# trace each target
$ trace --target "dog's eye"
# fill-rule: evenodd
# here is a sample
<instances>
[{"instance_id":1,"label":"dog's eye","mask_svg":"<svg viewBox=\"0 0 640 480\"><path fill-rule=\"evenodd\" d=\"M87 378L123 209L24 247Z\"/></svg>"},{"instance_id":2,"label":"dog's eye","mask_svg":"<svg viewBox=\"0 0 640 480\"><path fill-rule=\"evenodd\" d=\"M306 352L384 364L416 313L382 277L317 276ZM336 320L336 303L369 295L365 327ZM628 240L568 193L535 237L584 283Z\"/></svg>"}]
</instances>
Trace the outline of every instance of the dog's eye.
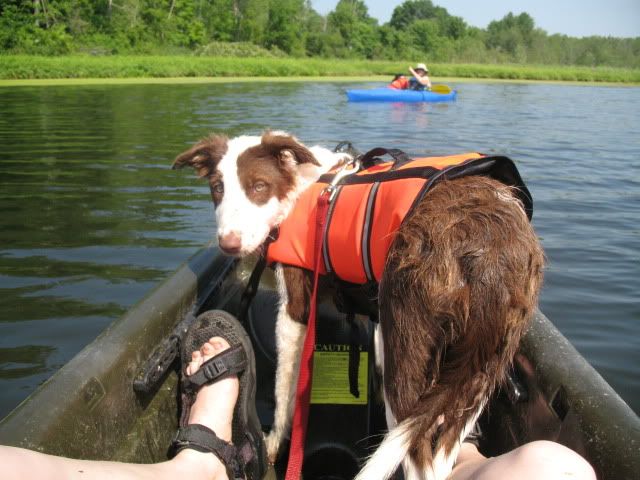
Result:
<instances>
[{"instance_id":1,"label":"dog's eye","mask_svg":"<svg viewBox=\"0 0 640 480\"><path fill-rule=\"evenodd\" d=\"M224 184L221 182L216 182L212 187L213 192L221 194L224 193Z\"/></svg>"},{"instance_id":2,"label":"dog's eye","mask_svg":"<svg viewBox=\"0 0 640 480\"><path fill-rule=\"evenodd\" d=\"M262 192L263 191L267 188L267 184L265 182L259 181L255 183L254 183L253 187L254 191L258 192Z\"/></svg>"}]
</instances>

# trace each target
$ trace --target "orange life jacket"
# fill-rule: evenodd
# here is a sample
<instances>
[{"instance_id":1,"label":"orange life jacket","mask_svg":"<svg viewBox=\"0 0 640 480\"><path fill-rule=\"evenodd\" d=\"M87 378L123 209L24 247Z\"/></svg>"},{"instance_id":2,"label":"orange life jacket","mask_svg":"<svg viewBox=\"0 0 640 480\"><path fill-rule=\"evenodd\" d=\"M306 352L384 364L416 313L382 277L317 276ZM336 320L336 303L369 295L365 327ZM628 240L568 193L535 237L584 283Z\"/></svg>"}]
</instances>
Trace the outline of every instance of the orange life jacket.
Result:
<instances>
[{"instance_id":1,"label":"orange life jacket","mask_svg":"<svg viewBox=\"0 0 640 480\"><path fill-rule=\"evenodd\" d=\"M532 211L532 199L513 162L507 157L487 156L477 153L466 153L452 156L419 158L411 159L398 150L374 149L362 158L371 158L384 153L396 153L396 162L378 163L355 174L343 178L338 184L337 191L329 208L322 249L323 258L321 274L333 273L342 281L358 284L380 281L388 250L404 218L437 181L471 175L486 175L517 188L516 192L522 202L529 217ZM326 174L301 194L292 211L280 226L278 239L270 244L267 251L267 260L269 264L277 262L312 270L314 266L314 247L317 201L321 192L332 180L332 174Z\"/></svg>"},{"instance_id":2,"label":"orange life jacket","mask_svg":"<svg viewBox=\"0 0 640 480\"><path fill-rule=\"evenodd\" d=\"M409 81L406 77L402 76L401 76L389 84L389 88L396 89L407 89L409 85Z\"/></svg>"}]
</instances>

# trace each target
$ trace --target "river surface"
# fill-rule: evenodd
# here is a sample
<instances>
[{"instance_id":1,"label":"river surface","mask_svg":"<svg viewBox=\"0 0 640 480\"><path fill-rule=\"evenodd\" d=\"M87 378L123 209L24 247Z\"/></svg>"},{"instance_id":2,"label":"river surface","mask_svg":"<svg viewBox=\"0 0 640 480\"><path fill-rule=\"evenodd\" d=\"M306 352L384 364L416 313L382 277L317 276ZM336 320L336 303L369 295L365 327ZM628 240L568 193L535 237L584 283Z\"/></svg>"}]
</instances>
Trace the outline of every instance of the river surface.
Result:
<instances>
[{"instance_id":1,"label":"river surface","mask_svg":"<svg viewBox=\"0 0 640 480\"><path fill-rule=\"evenodd\" d=\"M268 127L293 132L306 143L331 146L348 138L361 150L382 146L400 148L411 154L446 154L474 151L508 155L515 160L534 198L534 223L549 258L540 308L635 410L640 412L640 95L640 88L628 88L537 84L461 83L456 104L348 104L344 94L346 88L376 86L372 84L320 83L221 84L39 87L0 87L0 414L1 418L214 235L213 209L204 180L196 180L190 171L172 171L169 167L175 155L212 131L233 135L260 132Z\"/></svg>"}]
</instances>

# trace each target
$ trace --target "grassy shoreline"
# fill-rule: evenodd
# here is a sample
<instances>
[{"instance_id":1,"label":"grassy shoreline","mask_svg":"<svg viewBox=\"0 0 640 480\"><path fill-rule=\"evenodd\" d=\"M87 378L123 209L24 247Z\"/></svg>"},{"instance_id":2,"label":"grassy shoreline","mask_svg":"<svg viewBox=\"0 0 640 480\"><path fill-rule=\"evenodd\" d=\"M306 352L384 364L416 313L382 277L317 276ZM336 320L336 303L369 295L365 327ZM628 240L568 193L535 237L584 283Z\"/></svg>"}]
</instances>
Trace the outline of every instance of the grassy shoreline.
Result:
<instances>
[{"instance_id":1,"label":"grassy shoreline","mask_svg":"<svg viewBox=\"0 0 640 480\"><path fill-rule=\"evenodd\" d=\"M116 85L207 84L258 82L288 83L293 82L323 82L346 83L379 82L389 82L389 75L384 76L325 76L321 77L313 76L302 77L298 76L283 77L148 77L102 78L73 78L0 80L0 87L26 87ZM485 83L528 83L573 85L584 86L617 87L627 88L640 87L640 82L633 82L623 83L619 82L587 81L540 80L512 79L474 78L456 77L436 77L435 83L456 85L455 84L480 82Z\"/></svg>"},{"instance_id":2,"label":"grassy shoreline","mask_svg":"<svg viewBox=\"0 0 640 480\"><path fill-rule=\"evenodd\" d=\"M156 83L248 81L265 81L338 80L343 81L385 80L395 73L406 72L410 62L321 59L209 57L179 56L70 56L53 57L0 55L0 86L33 84L49 84L66 79L64 84L83 83L121 83ZM445 79L456 79L526 81L594 82L612 84L640 84L640 69L600 68L530 65L436 64L430 64L431 75L438 81Z\"/></svg>"}]
</instances>

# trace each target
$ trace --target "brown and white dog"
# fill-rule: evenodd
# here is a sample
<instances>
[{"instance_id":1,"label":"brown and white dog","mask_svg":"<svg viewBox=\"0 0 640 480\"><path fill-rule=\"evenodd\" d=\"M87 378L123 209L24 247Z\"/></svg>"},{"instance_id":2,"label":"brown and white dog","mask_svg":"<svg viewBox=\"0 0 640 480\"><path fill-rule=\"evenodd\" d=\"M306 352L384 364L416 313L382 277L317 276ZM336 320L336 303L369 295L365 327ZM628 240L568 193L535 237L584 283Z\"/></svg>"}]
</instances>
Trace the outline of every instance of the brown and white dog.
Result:
<instances>
[{"instance_id":1,"label":"brown and white dog","mask_svg":"<svg viewBox=\"0 0 640 480\"><path fill-rule=\"evenodd\" d=\"M383 374L385 403L389 433L357 478L364 480L389 478L402 462L407 479L444 479L449 475L462 442L473 427L488 398L503 379L535 306L542 278L543 253L522 206L508 186L489 178L476 176L437 183L402 225L389 251L379 290L379 327L376 331L376 359ZM215 208L220 248L229 255L243 256L260 249L272 229L286 218L300 194L323 174L350 157L319 147L306 148L294 137L283 132L267 132L261 136L241 136L230 140L224 136L210 136L176 158L174 167L191 166L208 179ZM304 336L312 282L311 272L281 263L275 267L281 301L276 326L278 357L274 424L267 438L268 455L273 462L290 426L299 361Z\"/></svg>"}]
</instances>

